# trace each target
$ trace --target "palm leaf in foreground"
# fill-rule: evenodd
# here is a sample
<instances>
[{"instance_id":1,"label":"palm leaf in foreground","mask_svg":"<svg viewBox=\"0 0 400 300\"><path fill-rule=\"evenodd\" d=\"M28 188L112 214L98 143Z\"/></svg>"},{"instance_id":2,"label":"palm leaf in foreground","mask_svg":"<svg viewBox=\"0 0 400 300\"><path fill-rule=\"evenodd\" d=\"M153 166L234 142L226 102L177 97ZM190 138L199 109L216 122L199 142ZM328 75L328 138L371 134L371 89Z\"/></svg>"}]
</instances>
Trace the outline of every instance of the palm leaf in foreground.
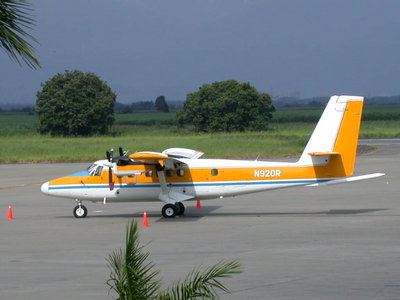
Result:
<instances>
[{"instance_id":1,"label":"palm leaf in foreground","mask_svg":"<svg viewBox=\"0 0 400 300\"><path fill-rule=\"evenodd\" d=\"M143 247L139 245L139 240L137 224L134 220L128 223L126 235L126 245L125 250L120 249L115 251L109 255L108 261L111 271L110 278L106 283L110 286L110 290L114 290L119 295L118 299L153 299L156 297L160 284L156 277L159 271L153 270L154 264L146 261L150 253L143 252Z\"/></svg>"},{"instance_id":2,"label":"palm leaf in foreground","mask_svg":"<svg viewBox=\"0 0 400 300\"><path fill-rule=\"evenodd\" d=\"M118 300L149 300L153 299L164 300L214 299L220 299L216 290L221 290L225 292L229 292L227 288L218 280L222 278L228 278L235 274L242 273L241 264L237 261L222 261L213 266L209 267L204 270L198 268L193 270L186 278L183 282L179 282L172 287L168 288L164 291L160 291L160 281L156 277L160 272L154 269L154 263L148 261L149 253L143 252L143 246L139 246L138 225L134 220L128 223L126 234L126 247L115 251L110 254L107 260L111 271L110 278L106 283L118 296Z\"/></svg>"},{"instance_id":3,"label":"palm leaf in foreground","mask_svg":"<svg viewBox=\"0 0 400 300\"><path fill-rule=\"evenodd\" d=\"M3 48L10 58L20 63L21 58L29 67L34 68L40 67L40 63L36 57L35 50L31 44L24 39L25 38L31 39L32 41L37 42L37 40L24 29L32 29L36 22L31 17L32 5L23 0L0 0L0 48Z\"/></svg>"},{"instance_id":4,"label":"palm leaf in foreground","mask_svg":"<svg viewBox=\"0 0 400 300\"><path fill-rule=\"evenodd\" d=\"M241 264L237 261L222 261L202 271L199 267L191 272L182 283L179 282L172 287L168 289L159 296L160 300L204 299L219 299L217 292L217 290L221 290L229 294L229 290L218 280L221 278L230 278L233 274L237 274L242 272Z\"/></svg>"}]
</instances>

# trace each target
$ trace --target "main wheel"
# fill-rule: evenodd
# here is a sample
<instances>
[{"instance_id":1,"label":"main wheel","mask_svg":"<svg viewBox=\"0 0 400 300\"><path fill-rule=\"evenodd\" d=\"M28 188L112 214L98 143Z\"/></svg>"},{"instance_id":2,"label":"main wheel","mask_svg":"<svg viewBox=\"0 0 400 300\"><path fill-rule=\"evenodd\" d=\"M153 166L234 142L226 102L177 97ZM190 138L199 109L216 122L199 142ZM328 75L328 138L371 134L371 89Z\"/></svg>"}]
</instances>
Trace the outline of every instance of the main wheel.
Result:
<instances>
[{"instance_id":1,"label":"main wheel","mask_svg":"<svg viewBox=\"0 0 400 300\"><path fill-rule=\"evenodd\" d=\"M178 202L174 205L176 205L178 209L177 215L179 215L179 216L184 214L185 210L185 207L183 203L182 202Z\"/></svg>"},{"instance_id":2,"label":"main wheel","mask_svg":"<svg viewBox=\"0 0 400 300\"><path fill-rule=\"evenodd\" d=\"M170 204L165 204L162 209L162 216L166 218L171 218L175 217L178 213L178 207L173 204L168 203Z\"/></svg>"},{"instance_id":3,"label":"main wheel","mask_svg":"<svg viewBox=\"0 0 400 300\"><path fill-rule=\"evenodd\" d=\"M80 205L76 206L73 210L73 214L75 217L76 218L85 218L87 215L88 210L87 209L84 205Z\"/></svg>"}]
</instances>

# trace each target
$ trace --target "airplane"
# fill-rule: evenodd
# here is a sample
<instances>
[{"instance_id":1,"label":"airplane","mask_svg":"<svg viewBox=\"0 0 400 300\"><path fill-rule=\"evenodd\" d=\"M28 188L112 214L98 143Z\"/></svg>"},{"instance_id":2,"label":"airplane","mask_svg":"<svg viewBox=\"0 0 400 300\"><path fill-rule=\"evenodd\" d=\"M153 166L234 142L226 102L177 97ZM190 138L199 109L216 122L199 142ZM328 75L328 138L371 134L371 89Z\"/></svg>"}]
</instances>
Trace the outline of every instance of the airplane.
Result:
<instances>
[{"instance_id":1,"label":"airplane","mask_svg":"<svg viewBox=\"0 0 400 300\"><path fill-rule=\"evenodd\" d=\"M218 159L202 159L203 152L184 148L171 148L160 152L137 152L130 155L120 147L119 156L114 157L114 150L105 152L107 159L96 161L84 171L48 181L41 186L41 190L45 195L75 199L77 203L73 210L73 215L77 218L86 218L88 211L81 201L104 202L132 202L160 200L165 203L160 212L165 219L183 215L185 210L184 201L206 200L298 186L321 186L374 178L385 175L381 173L353 176L364 97L343 95L331 97L301 156L297 162L282 162Z\"/></svg>"}]
</instances>

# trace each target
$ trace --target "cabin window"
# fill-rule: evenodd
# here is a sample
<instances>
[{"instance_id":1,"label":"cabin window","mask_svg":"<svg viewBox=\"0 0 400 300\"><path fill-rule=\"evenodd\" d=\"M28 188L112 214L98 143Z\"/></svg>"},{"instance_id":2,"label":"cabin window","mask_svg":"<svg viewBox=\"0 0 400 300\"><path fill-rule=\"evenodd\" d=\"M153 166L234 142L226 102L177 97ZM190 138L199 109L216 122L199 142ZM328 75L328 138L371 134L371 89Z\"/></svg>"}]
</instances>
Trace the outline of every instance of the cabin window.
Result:
<instances>
[{"instance_id":1,"label":"cabin window","mask_svg":"<svg viewBox=\"0 0 400 300\"><path fill-rule=\"evenodd\" d=\"M173 177L173 170L167 170L166 172L166 176L169 177Z\"/></svg>"},{"instance_id":2,"label":"cabin window","mask_svg":"<svg viewBox=\"0 0 400 300\"><path fill-rule=\"evenodd\" d=\"M218 174L218 169L212 169L211 172L212 177L213 176L217 176Z\"/></svg>"},{"instance_id":3,"label":"cabin window","mask_svg":"<svg viewBox=\"0 0 400 300\"><path fill-rule=\"evenodd\" d=\"M185 171L183 169L179 169L178 171L177 169L177 174L179 177L183 177L185 175Z\"/></svg>"},{"instance_id":4,"label":"cabin window","mask_svg":"<svg viewBox=\"0 0 400 300\"><path fill-rule=\"evenodd\" d=\"M153 175L153 171L146 171L145 174L146 177L152 177Z\"/></svg>"}]
</instances>

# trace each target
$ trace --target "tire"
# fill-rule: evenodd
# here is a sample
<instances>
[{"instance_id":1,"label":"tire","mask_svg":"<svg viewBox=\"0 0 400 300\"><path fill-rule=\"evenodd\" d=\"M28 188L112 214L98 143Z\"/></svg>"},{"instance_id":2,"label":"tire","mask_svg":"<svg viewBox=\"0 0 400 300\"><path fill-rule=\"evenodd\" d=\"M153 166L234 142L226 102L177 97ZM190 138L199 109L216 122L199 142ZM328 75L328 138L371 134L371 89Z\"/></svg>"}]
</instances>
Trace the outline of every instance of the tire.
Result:
<instances>
[{"instance_id":1,"label":"tire","mask_svg":"<svg viewBox=\"0 0 400 300\"><path fill-rule=\"evenodd\" d=\"M176 216L178 212L178 207L176 205L172 204L165 204L162 209L162 216L165 218L172 218Z\"/></svg>"},{"instance_id":2,"label":"tire","mask_svg":"<svg viewBox=\"0 0 400 300\"><path fill-rule=\"evenodd\" d=\"M73 214L75 218L84 218L86 217L88 212L87 208L83 205L77 206L73 209Z\"/></svg>"},{"instance_id":3,"label":"tire","mask_svg":"<svg viewBox=\"0 0 400 300\"><path fill-rule=\"evenodd\" d=\"M175 204L178 209L177 215L181 216L182 215L183 215L185 211L185 207L183 203L182 202L178 202Z\"/></svg>"}]
</instances>

